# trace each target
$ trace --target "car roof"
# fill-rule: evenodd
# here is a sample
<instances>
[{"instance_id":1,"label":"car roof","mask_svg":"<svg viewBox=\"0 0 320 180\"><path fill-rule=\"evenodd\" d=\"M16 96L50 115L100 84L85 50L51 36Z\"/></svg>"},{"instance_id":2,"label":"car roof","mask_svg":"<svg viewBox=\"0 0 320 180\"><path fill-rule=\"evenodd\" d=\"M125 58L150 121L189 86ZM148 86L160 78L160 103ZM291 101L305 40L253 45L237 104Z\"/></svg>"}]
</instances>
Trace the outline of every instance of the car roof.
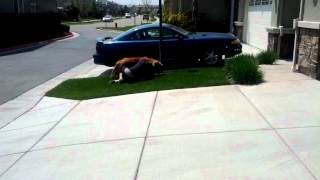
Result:
<instances>
[{"instance_id":1,"label":"car roof","mask_svg":"<svg viewBox=\"0 0 320 180\"><path fill-rule=\"evenodd\" d=\"M161 26L158 24L160 23L154 23L152 24L147 24L138 26L133 29L138 30L139 30L147 28L152 28ZM173 26L165 23L162 23L162 26L165 27L169 27L170 29L170 26Z\"/></svg>"},{"instance_id":2,"label":"car roof","mask_svg":"<svg viewBox=\"0 0 320 180\"><path fill-rule=\"evenodd\" d=\"M154 23L152 24L147 24L134 27L131 29L125 32L114 38L116 40L120 39L136 31L137 31L150 28L159 28L160 24L159 26L159 23ZM168 28L172 27L173 25L168 24L164 23L162 23L162 26Z\"/></svg>"}]
</instances>

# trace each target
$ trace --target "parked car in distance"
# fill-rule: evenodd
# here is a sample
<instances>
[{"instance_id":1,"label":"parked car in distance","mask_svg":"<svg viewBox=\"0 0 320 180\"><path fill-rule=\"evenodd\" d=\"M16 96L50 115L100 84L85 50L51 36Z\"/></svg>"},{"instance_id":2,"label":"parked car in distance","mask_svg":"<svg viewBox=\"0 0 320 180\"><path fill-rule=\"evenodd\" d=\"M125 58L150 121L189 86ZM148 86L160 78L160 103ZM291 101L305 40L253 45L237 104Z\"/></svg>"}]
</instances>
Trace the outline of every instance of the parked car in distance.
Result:
<instances>
[{"instance_id":1,"label":"parked car in distance","mask_svg":"<svg viewBox=\"0 0 320 180\"><path fill-rule=\"evenodd\" d=\"M125 13L125 17L127 18L131 18L131 14L129 13Z\"/></svg>"},{"instance_id":2,"label":"parked car in distance","mask_svg":"<svg viewBox=\"0 0 320 180\"><path fill-rule=\"evenodd\" d=\"M102 20L104 22L113 22L113 17L111 15L107 15L103 17Z\"/></svg>"},{"instance_id":3,"label":"parked car in distance","mask_svg":"<svg viewBox=\"0 0 320 180\"><path fill-rule=\"evenodd\" d=\"M162 64L176 64L177 62L182 63L189 61L200 62L211 65L223 60L226 57L231 57L242 52L242 46L239 40L233 34L229 33L199 32L195 32L193 33L172 25L167 24L163 24L162 49ZM159 24L147 24L145 25L137 26L113 38L109 37L101 38L97 38L96 48L96 52L93 56L95 64L110 66L114 66L116 61L124 57L146 56L158 59L159 55Z\"/></svg>"},{"instance_id":4,"label":"parked car in distance","mask_svg":"<svg viewBox=\"0 0 320 180\"><path fill-rule=\"evenodd\" d=\"M143 20L149 20L149 15L148 14L144 14L143 16Z\"/></svg>"}]
</instances>

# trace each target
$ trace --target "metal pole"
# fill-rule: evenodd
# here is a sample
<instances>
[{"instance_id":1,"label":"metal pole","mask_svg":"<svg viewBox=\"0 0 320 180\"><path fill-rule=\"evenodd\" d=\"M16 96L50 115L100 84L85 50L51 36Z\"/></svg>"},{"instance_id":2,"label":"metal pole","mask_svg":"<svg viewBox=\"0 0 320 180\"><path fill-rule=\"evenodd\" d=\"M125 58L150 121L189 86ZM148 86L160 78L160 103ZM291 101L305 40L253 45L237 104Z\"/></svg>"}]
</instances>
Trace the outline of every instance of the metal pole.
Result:
<instances>
[{"instance_id":1,"label":"metal pole","mask_svg":"<svg viewBox=\"0 0 320 180\"><path fill-rule=\"evenodd\" d=\"M160 15L159 20L159 61L162 62L162 0L159 0L159 17Z\"/></svg>"},{"instance_id":2,"label":"metal pole","mask_svg":"<svg viewBox=\"0 0 320 180\"><path fill-rule=\"evenodd\" d=\"M234 9L235 5L235 1L233 0L231 0L231 7L230 20L230 24L229 29L230 27L230 33L234 33L233 32L234 28L233 30L234 13L235 7Z\"/></svg>"},{"instance_id":3,"label":"metal pole","mask_svg":"<svg viewBox=\"0 0 320 180\"><path fill-rule=\"evenodd\" d=\"M25 10L24 4L24 0L21 0L22 8L22 13L24 13L24 8Z\"/></svg>"}]
</instances>

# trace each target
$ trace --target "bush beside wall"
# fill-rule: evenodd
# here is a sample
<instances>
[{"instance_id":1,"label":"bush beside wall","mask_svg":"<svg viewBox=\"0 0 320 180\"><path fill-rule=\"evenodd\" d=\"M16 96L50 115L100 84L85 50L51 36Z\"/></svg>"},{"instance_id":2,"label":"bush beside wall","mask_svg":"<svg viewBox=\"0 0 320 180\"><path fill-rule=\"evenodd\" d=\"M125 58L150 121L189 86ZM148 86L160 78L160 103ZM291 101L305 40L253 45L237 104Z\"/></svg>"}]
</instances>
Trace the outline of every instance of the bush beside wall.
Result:
<instances>
[{"instance_id":1,"label":"bush beside wall","mask_svg":"<svg viewBox=\"0 0 320 180\"><path fill-rule=\"evenodd\" d=\"M164 18L164 22L170 24L180 27L187 30L191 31L193 30L193 26L192 17L191 18L190 14L184 13L173 14L169 14L165 13Z\"/></svg>"},{"instance_id":2,"label":"bush beside wall","mask_svg":"<svg viewBox=\"0 0 320 180\"><path fill-rule=\"evenodd\" d=\"M252 55L239 55L239 56L229 59L226 60L225 65L225 70L229 78L233 80L235 84L257 84L262 82L263 80L263 75L259 68L258 62L256 58Z\"/></svg>"},{"instance_id":3,"label":"bush beside wall","mask_svg":"<svg viewBox=\"0 0 320 180\"><path fill-rule=\"evenodd\" d=\"M277 61L279 57L278 56L275 52L271 51L262 51L264 52L260 52L257 56L257 58L259 62L259 64L273 64Z\"/></svg>"}]
</instances>

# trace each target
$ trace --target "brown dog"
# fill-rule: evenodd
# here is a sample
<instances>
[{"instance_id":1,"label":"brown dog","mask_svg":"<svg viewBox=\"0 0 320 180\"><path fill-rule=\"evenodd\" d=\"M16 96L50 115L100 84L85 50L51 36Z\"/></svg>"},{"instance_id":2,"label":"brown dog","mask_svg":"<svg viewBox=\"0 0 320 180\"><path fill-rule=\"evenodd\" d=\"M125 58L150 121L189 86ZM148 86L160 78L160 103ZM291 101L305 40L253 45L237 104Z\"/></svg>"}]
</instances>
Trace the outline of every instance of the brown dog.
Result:
<instances>
[{"instance_id":1,"label":"brown dog","mask_svg":"<svg viewBox=\"0 0 320 180\"><path fill-rule=\"evenodd\" d=\"M146 57L131 57L129 58L123 58L116 62L114 69L112 72L111 76L113 80L112 82L115 83L120 83L124 81L125 80L124 76L128 79L135 80L141 79L148 78L147 76L153 75L155 73L160 73L162 68L162 63L152 58Z\"/></svg>"}]
</instances>

